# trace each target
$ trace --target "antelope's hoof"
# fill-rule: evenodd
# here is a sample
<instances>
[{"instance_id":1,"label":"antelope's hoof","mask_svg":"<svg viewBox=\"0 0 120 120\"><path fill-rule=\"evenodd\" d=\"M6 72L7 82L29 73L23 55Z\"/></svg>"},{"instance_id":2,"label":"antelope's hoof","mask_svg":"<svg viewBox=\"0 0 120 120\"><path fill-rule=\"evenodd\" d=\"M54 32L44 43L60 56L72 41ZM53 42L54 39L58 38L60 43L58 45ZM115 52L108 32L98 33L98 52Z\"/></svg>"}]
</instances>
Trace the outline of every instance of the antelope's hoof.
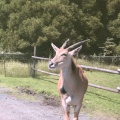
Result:
<instances>
[{"instance_id":1,"label":"antelope's hoof","mask_svg":"<svg viewBox=\"0 0 120 120\"><path fill-rule=\"evenodd\" d=\"M73 118L73 120L78 120L78 118Z\"/></svg>"}]
</instances>

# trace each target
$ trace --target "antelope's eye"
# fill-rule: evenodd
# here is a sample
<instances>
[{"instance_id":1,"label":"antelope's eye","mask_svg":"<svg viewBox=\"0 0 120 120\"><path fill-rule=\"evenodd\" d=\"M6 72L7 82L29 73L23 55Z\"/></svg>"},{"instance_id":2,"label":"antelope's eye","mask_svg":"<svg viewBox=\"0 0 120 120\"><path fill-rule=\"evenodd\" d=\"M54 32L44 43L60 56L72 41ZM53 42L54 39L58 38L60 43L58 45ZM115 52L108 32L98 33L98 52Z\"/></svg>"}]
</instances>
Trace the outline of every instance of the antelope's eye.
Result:
<instances>
[{"instance_id":1,"label":"antelope's eye","mask_svg":"<svg viewBox=\"0 0 120 120\"><path fill-rule=\"evenodd\" d=\"M65 53L60 56L67 56L67 54Z\"/></svg>"}]
</instances>

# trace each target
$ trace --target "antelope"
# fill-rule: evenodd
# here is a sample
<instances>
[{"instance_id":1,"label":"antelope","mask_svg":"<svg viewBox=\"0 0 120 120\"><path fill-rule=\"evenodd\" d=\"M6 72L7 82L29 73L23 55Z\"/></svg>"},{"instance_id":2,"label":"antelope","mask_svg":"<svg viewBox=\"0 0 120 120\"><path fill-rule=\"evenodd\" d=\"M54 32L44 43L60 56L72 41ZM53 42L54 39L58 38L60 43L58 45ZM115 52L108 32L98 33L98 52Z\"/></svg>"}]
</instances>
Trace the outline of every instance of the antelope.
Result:
<instances>
[{"instance_id":1,"label":"antelope","mask_svg":"<svg viewBox=\"0 0 120 120\"><path fill-rule=\"evenodd\" d=\"M65 48L67 43L70 40L66 40L68 41L65 41L61 48L56 47L52 42L51 45L52 47L56 53L55 57L49 62L49 69L53 69L60 68L60 75L58 83L58 90L61 97L61 101L64 112L64 120L70 120L70 115L69 117L70 110L70 106L73 106L74 110L74 116L73 120L78 120L78 116L81 108L82 107L82 103L84 96L85 93L87 89L88 85L88 81L86 77L84 72L81 67L74 62L73 57L75 55L81 50L82 46L81 44L89 40L82 41L72 45L67 48ZM77 46L79 46L78 45L80 46L74 49L73 48Z\"/></svg>"}]
</instances>

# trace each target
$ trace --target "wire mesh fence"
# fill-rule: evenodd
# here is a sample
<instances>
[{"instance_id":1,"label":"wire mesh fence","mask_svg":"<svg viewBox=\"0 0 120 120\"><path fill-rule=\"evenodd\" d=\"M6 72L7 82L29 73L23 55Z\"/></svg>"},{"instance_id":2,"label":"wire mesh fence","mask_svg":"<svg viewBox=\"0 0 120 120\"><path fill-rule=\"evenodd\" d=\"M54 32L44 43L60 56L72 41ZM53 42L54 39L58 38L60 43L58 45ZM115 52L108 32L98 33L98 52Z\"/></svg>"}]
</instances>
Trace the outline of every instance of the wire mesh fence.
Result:
<instances>
[{"instance_id":1,"label":"wire mesh fence","mask_svg":"<svg viewBox=\"0 0 120 120\"><path fill-rule=\"evenodd\" d=\"M26 68L25 65L26 63L28 67L32 67L31 66L33 62L33 60L30 55L24 54L10 54L6 53L8 54L0 54L0 71L1 75L3 73L5 68L10 68L10 66L21 68L22 66ZM91 58L93 59L91 61L89 57L80 57L80 59L75 59L75 61L77 64L89 66L103 68L112 70L116 70L120 68L120 65L118 64L119 65L112 64L112 63L108 65L109 64L105 64L105 62L101 62L94 57L96 59ZM37 66L35 67L39 68L39 67L43 70L49 71L48 68L48 61L44 61L44 59L42 59L40 60L36 59L35 61ZM118 63L120 63L120 58L120 57L117 57L117 61L119 61ZM110 59L109 61L113 58L109 57L106 59ZM9 71L13 72L11 70L11 69L6 70ZM44 58L47 60L49 60L48 58Z\"/></svg>"},{"instance_id":2,"label":"wire mesh fence","mask_svg":"<svg viewBox=\"0 0 120 120\"><path fill-rule=\"evenodd\" d=\"M61 71L57 70L52 71L48 69L48 60L50 59L43 59L39 60L39 56L37 59L29 58L29 60L27 61L20 61L28 58L24 55L20 56L21 57L10 57L10 59L5 59L5 57L1 59L0 60L0 74L3 75L13 77L26 77L33 76L33 74L37 75L37 77L42 76L49 75L47 74L46 74L42 71L51 72L54 74L59 74L59 72ZM120 84L120 77L119 73L118 75L111 74L95 71L91 69L85 69L85 72L88 78L90 83L94 83L95 84L104 86L109 87L115 89L119 86L120 86L119 82ZM81 58L83 59L75 59L75 62L80 65L89 65L89 66L105 68L109 69L116 70L120 68L120 65L115 65L111 64L107 65L104 63L102 64L98 62L100 61L94 62L92 62L85 58L86 59ZM33 68L37 69L35 70L31 69ZM18 58L16 59L12 59L14 58ZM21 60L18 59L19 58L21 58ZM55 78L58 79L58 77ZM42 72L39 71L41 70Z\"/></svg>"},{"instance_id":3,"label":"wire mesh fence","mask_svg":"<svg viewBox=\"0 0 120 120\"><path fill-rule=\"evenodd\" d=\"M81 58L88 61L93 62L91 63L98 62L100 64L114 65L120 65L120 56L96 56L90 55L86 56L83 55L79 56Z\"/></svg>"},{"instance_id":4,"label":"wire mesh fence","mask_svg":"<svg viewBox=\"0 0 120 120\"><path fill-rule=\"evenodd\" d=\"M20 54L16 53L18 54L14 53L3 53L5 54L0 54L0 73L1 75L10 76L15 77L13 76L22 77L31 75L29 73L30 71L31 57L30 55L24 54L18 53Z\"/></svg>"}]
</instances>

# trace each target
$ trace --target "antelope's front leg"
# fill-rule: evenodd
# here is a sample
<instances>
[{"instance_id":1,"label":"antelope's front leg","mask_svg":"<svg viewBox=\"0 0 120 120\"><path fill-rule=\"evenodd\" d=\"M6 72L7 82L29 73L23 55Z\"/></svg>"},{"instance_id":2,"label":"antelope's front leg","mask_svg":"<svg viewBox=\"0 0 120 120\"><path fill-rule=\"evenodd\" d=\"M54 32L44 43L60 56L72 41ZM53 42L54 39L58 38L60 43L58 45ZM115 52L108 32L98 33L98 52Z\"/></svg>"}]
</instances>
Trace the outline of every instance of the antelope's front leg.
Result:
<instances>
[{"instance_id":1,"label":"antelope's front leg","mask_svg":"<svg viewBox=\"0 0 120 120\"><path fill-rule=\"evenodd\" d=\"M74 119L72 120L78 120L78 116L81 108L82 106L82 104L78 105L77 104L74 108Z\"/></svg>"},{"instance_id":2,"label":"antelope's front leg","mask_svg":"<svg viewBox=\"0 0 120 120\"><path fill-rule=\"evenodd\" d=\"M70 120L69 116L70 110L70 106L66 104L66 102L64 98L62 98L61 102L62 100L62 105L64 112L64 120Z\"/></svg>"}]
</instances>

